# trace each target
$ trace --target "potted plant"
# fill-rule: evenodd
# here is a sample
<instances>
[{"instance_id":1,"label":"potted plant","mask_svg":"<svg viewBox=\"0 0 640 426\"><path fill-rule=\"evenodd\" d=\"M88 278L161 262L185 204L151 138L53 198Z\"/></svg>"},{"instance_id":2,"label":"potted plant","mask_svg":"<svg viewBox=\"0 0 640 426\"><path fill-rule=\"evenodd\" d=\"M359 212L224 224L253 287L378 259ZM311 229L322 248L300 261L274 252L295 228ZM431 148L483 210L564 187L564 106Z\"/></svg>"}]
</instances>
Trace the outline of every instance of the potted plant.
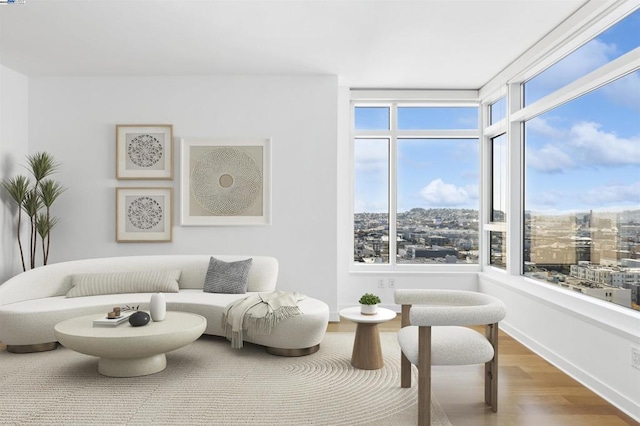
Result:
<instances>
[{"instance_id":1,"label":"potted plant","mask_svg":"<svg viewBox=\"0 0 640 426\"><path fill-rule=\"evenodd\" d=\"M28 176L18 175L12 178L4 179L0 184L10 196L10 200L16 205L17 217L16 235L22 264L23 271L27 271L21 233L23 211L30 221L29 250L29 266L31 270L36 267L36 257L38 246L38 237L40 237L44 265L48 264L51 240L51 231L58 222L58 218L51 215L51 206L66 189L58 182L49 177L58 171L59 165L51 154L44 152L39 152L27 156L28 169L33 180Z\"/></svg>"},{"instance_id":2,"label":"potted plant","mask_svg":"<svg viewBox=\"0 0 640 426\"><path fill-rule=\"evenodd\" d=\"M373 315L377 313L378 305L381 301L378 296L370 293L366 293L358 300L361 305L361 313L365 315Z\"/></svg>"}]
</instances>

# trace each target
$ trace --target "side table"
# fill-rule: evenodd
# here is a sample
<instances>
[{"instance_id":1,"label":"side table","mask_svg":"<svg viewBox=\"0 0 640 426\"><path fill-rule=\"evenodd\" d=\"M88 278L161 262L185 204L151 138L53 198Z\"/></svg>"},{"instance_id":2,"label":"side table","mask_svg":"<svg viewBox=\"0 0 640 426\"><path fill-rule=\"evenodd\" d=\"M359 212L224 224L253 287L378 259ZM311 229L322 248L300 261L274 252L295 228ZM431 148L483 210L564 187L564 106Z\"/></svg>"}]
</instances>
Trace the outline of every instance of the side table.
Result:
<instances>
[{"instance_id":1,"label":"side table","mask_svg":"<svg viewBox=\"0 0 640 426\"><path fill-rule=\"evenodd\" d=\"M382 368L384 364L379 333L378 324L388 321L396 317L396 312L385 308L378 308L378 312L373 315L365 315L360 313L360 306L340 310L339 315L343 318L357 323L355 338L352 355L351 364L356 368L368 370L373 370Z\"/></svg>"}]
</instances>

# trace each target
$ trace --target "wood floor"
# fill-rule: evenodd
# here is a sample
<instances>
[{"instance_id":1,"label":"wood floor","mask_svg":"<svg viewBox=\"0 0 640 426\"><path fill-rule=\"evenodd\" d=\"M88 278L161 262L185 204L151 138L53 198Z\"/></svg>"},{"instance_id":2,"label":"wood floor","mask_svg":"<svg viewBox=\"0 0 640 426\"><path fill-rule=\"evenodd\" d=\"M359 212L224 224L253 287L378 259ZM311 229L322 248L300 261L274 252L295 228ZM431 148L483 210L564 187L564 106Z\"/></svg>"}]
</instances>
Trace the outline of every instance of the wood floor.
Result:
<instances>
[{"instance_id":1,"label":"wood floor","mask_svg":"<svg viewBox=\"0 0 640 426\"><path fill-rule=\"evenodd\" d=\"M454 426L605 426L640 425L631 418L585 387L556 368L501 331L499 335L500 354L499 363L499 407L497 413L492 413L484 404L483 366L441 367L434 367L432 373L432 384L433 392ZM339 323L329 323L328 332L354 332L356 325L347 320ZM396 332L400 327L400 319L397 318L379 326L381 332ZM0 351L6 347L0 343Z\"/></svg>"},{"instance_id":2,"label":"wood floor","mask_svg":"<svg viewBox=\"0 0 640 426\"><path fill-rule=\"evenodd\" d=\"M432 370L432 386L433 394L439 402L454 426L522 426L613 426L632 425L636 426L640 424L576 381L501 331L499 335L499 386L498 413L493 413L484 405L484 366L478 366L435 366ZM356 324L342 320L340 323L329 323L328 332L355 331ZM392 321L378 325L381 332L396 332L400 327L400 317Z\"/></svg>"}]
</instances>

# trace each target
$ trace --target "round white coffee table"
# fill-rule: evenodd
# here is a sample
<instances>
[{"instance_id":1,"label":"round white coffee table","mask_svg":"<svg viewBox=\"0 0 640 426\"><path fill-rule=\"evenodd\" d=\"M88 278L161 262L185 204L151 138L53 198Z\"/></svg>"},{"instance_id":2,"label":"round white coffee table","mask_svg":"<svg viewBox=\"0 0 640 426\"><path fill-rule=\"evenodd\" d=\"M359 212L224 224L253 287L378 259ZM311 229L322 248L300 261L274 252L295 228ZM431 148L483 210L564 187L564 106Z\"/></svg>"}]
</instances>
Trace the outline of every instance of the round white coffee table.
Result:
<instances>
[{"instance_id":1,"label":"round white coffee table","mask_svg":"<svg viewBox=\"0 0 640 426\"><path fill-rule=\"evenodd\" d=\"M357 323L351 362L353 366L360 369L371 370L382 368L384 364L379 333L378 324L388 321L396 317L396 312L385 308L378 308L377 314L371 315L360 314L360 306L340 310L339 315L343 318Z\"/></svg>"},{"instance_id":2,"label":"round white coffee table","mask_svg":"<svg viewBox=\"0 0 640 426\"><path fill-rule=\"evenodd\" d=\"M99 318L98 314L71 319L58 323L54 329L56 337L63 346L81 353L99 357L98 370L100 374L113 377L132 377L153 374L166 369L166 357L164 353L183 347L197 340L204 332L207 324L206 319L199 315L182 312L167 312L164 320L160 322L151 321L145 326L133 327L128 322L114 327L93 327L93 320Z\"/></svg>"}]
</instances>

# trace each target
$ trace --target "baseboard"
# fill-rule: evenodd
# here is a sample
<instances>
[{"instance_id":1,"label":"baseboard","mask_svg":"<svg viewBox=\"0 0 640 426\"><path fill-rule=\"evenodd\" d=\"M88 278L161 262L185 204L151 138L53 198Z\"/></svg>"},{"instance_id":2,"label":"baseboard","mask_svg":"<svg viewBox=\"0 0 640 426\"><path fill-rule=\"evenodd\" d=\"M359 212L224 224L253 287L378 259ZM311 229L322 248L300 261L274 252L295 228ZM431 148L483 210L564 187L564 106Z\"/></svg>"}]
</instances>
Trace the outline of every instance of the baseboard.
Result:
<instances>
[{"instance_id":1,"label":"baseboard","mask_svg":"<svg viewBox=\"0 0 640 426\"><path fill-rule=\"evenodd\" d=\"M509 325L507 321L500 321L500 328L509 335L568 375L582 384L640 423L640 403L632 400L621 394L582 369L567 360L534 339L532 339L517 329Z\"/></svg>"}]
</instances>

